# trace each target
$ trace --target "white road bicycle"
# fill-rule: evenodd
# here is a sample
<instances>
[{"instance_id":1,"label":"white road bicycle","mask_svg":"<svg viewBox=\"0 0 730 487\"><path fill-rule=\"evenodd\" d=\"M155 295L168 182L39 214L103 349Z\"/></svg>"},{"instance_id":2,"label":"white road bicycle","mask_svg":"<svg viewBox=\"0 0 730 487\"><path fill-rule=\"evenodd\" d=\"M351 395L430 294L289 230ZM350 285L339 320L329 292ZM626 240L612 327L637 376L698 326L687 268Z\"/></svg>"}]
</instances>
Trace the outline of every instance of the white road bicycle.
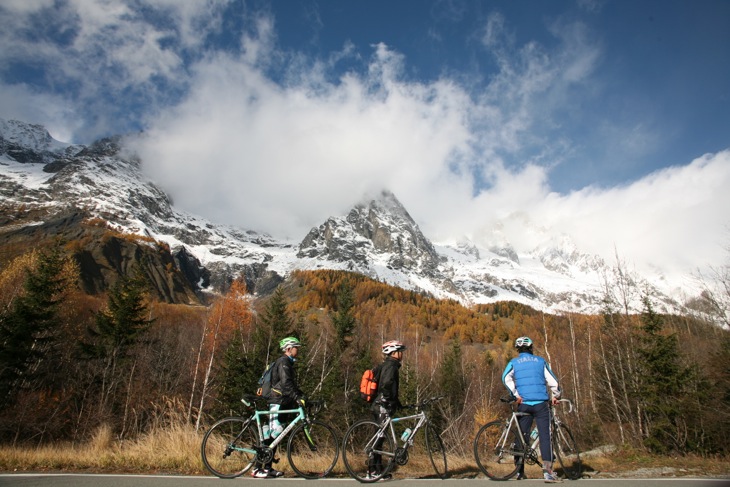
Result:
<instances>
[{"instance_id":1,"label":"white road bicycle","mask_svg":"<svg viewBox=\"0 0 730 487\"><path fill-rule=\"evenodd\" d=\"M371 420L362 420L353 424L344 435L343 444L343 460L348 473L356 480L366 483L375 482L385 477L394 469L395 465L404 465L409 461L410 451L415 445L415 455L427 455L438 478L444 479L447 475L447 460L443 442L435 426L430 422L425 410L433 403L444 397L440 396L427 399L416 404L401 407L404 409L412 408L419 412L412 415L397 417L388 417L381 423ZM403 423L410 427L400 436L396 435L396 425ZM373 457L378 457L378 468L373 471ZM423 429L426 436L420 437L416 434Z\"/></svg>"},{"instance_id":2,"label":"white road bicycle","mask_svg":"<svg viewBox=\"0 0 730 487\"><path fill-rule=\"evenodd\" d=\"M507 480L516 475L522 465L540 465L539 452L540 437L531 438L531 443L526 445L523 440L524 436L519 425L518 418L530 414L518 412L514 398L506 397L499 400L511 404L512 414L504 420L493 421L481 427L474 440L474 455L479 468L489 478L495 480ZM552 448L554 454L557 473L565 478L573 480L580 478L582 473L582 464L578 447L571 430L560 419L555 406L550 406L550 425ZM572 412L572 402L567 399L561 399L559 403L569 406L568 413Z\"/></svg>"}]
</instances>

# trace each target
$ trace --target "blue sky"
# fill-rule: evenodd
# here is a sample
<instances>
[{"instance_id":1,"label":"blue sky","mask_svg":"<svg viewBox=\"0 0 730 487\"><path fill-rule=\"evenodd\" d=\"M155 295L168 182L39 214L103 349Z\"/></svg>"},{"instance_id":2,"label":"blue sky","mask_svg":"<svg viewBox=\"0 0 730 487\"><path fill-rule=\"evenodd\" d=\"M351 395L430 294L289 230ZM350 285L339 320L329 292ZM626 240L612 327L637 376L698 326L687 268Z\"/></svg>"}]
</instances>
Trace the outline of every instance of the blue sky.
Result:
<instances>
[{"instance_id":1,"label":"blue sky","mask_svg":"<svg viewBox=\"0 0 730 487\"><path fill-rule=\"evenodd\" d=\"M617 252L642 269L662 268L685 273L727 257L730 154L730 2L724 0L546 1L531 0L251 1L180 2L173 0L104 1L4 0L0 6L0 117L44 124L59 140L86 143L108 134L145 132L136 145L149 175L169 191L181 208L215 220L297 239L328 216L346 211L362 195L390 188L431 238L444 241L465 237L487 247L507 240L523 252L559 234L570 234L581 249L612 259Z\"/></svg>"}]
</instances>

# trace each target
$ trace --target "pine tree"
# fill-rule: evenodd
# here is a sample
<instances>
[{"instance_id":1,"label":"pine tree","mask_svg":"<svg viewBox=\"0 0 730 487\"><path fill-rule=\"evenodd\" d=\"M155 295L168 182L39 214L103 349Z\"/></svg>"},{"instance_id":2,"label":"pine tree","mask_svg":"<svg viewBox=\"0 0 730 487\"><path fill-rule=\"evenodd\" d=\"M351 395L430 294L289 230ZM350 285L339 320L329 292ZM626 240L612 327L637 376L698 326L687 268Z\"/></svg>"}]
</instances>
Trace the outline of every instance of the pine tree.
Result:
<instances>
[{"instance_id":1,"label":"pine tree","mask_svg":"<svg viewBox=\"0 0 730 487\"><path fill-rule=\"evenodd\" d=\"M676 334L663 334L663 318L655 313L648 297L644 296L644 310L641 317L642 325L641 345L639 349L640 364L639 393L645 420L645 438L644 443L650 450L660 453L671 451L684 451L684 446L677 429L683 414L681 406L683 391L683 382L689 377L689 370L683 367Z\"/></svg>"},{"instance_id":2,"label":"pine tree","mask_svg":"<svg viewBox=\"0 0 730 487\"><path fill-rule=\"evenodd\" d=\"M9 403L14 395L20 388L28 386L33 377L32 372L52 347L55 335L59 327L58 308L61 302L61 294L67 283L62 274L66 260L61 254L59 247L55 247L48 252L41 254L37 268L28 273L24 286L25 292L14 301L10 309L0 316L0 393L0 404Z\"/></svg>"},{"instance_id":3,"label":"pine tree","mask_svg":"<svg viewBox=\"0 0 730 487\"><path fill-rule=\"evenodd\" d=\"M242 334L237 332L228 345L223 355L221 373L218 379L220 383L216 405L213 409L213 417L219 417L240 414L242 407L241 399L244 394L254 394L258 386L257 382L260 374L257 368L251 365L255 360L245 350Z\"/></svg>"},{"instance_id":4,"label":"pine tree","mask_svg":"<svg viewBox=\"0 0 730 487\"><path fill-rule=\"evenodd\" d=\"M464 406L464 395L467 388L467 384L462 365L462 355L460 342L455 338L451 343L450 347L445 353L439 373L439 386L440 390L445 397L444 401L445 407L452 419L459 416L463 410Z\"/></svg>"},{"instance_id":5,"label":"pine tree","mask_svg":"<svg viewBox=\"0 0 730 487\"><path fill-rule=\"evenodd\" d=\"M341 285L337 297L337 312L333 315L332 319L335 329L340 350L344 350L352 339L352 333L356 326L356 320L353 314L354 302L353 290L350 281L346 279Z\"/></svg>"},{"instance_id":6,"label":"pine tree","mask_svg":"<svg viewBox=\"0 0 730 487\"><path fill-rule=\"evenodd\" d=\"M95 325L87 330L92 341L80 343L82 357L97 365L93 371L99 387L99 397L98 406L101 414L113 413L117 417L121 416L122 430L124 429L128 411L124 404L128 403L129 397L125 400L119 390L121 383L131 383L136 365L130 360L132 350L152 324L154 320L147 319L147 281L142 271L138 270L130 277L123 276L109 292L107 307L96 314Z\"/></svg>"},{"instance_id":7,"label":"pine tree","mask_svg":"<svg viewBox=\"0 0 730 487\"><path fill-rule=\"evenodd\" d=\"M287 302L281 287L278 287L266 305L259 324L256 329L255 338L257 348L263 351L262 363L269 363L279 356L280 352L278 344L281 339L293 333L293 324L287 309Z\"/></svg>"},{"instance_id":8,"label":"pine tree","mask_svg":"<svg viewBox=\"0 0 730 487\"><path fill-rule=\"evenodd\" d=\"M107 308L98 312L95 319L96 327L89 329L89 333L95 339L93 344L83 344L84 348L88 355L98 358L113 356L118 360L124 359L129 348L133 346L144 332L148 330L154 320L147 319L147 280L139 269L132 277L122 276L109 292Z\"/></svg>"}]
</instances>

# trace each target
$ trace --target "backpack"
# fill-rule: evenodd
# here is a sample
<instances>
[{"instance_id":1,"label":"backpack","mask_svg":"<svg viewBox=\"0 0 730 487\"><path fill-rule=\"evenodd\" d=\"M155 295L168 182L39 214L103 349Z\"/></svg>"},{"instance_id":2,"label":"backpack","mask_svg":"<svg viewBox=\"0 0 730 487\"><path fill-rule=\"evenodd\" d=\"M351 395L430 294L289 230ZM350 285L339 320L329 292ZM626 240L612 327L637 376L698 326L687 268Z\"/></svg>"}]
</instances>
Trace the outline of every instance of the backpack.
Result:
<instances>
[{"instance_id":1,"label":"backpack","mask_svg":"<svg viewBox=\"0 0 730 487\"><path fill-rule=\"evenodd\" d=\"M276 360L267 366L264 372L258 381L259 388L256 393L259 397L260 396L265 399L269 399L271 394L271 376L274 364L276 363Z\"/></svg>"},{"instance_id":2,"label":"backpack","mask_svg":"<svg viewBox=\"0 0 730 487\"><path fill-rule=\"evenodd\" d=\"M365 370L362 376L360 386L360 395L363 400L367 402L372 402L377 395L379 372L379 366L372 369Z\"/></svg>"}]
</instances>

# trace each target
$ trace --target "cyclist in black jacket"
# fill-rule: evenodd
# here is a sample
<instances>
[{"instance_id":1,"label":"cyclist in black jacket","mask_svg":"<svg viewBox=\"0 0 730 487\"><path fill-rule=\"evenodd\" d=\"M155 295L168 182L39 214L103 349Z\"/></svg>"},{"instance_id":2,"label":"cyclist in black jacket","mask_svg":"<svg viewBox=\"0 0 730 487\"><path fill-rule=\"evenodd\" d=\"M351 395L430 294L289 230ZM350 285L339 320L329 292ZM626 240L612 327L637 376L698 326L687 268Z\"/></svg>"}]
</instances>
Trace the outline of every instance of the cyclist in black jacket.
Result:
<instances>
[{"instance_id":1,"label":"cyclist in black jacket","mask_svg":"<svg viewBox=\"0 0 730 487\"><path fill-rule=\"evenodd\" d=\"M304 405L304 396L298 385L294 363L296 359L301 342L295 337L286 337L279 342L283 355L276 360L271 371L271 393L268 399L269 409L272 413L281 410L287 410L296 409L299 404ZM268 444L276 438L284 429L283 423L288 423L290 419L283 414L271 414L269 418L270 438L265 438L264 442ZM283 472L273 469L271 461L266 464L254 469L252 473L253 478L274 478L282 476Z\"/></svg>"},{"instance_id":2,"label":"cyclist in black jacket","mask_svg":"<svg viewBox=\"0 0 730 487\"><path fill-rule=\"evenodd\" d=\"M385 356L384 360L378 368L376 377L378 385L377 395L372 407L372 411L374 418L377 422L382 423L386 418L386 416L392 416L401 405L399 398L399 372L404 351L406 347L402 342L395 340L386 342L382 346L382 352ZM373 455L369 460L368 471L374 475L379 474L382 470L382 459L380 455ZM375 445L376 449L382 446L382 439L379 445Z\"/></svg>"}]
</instances>

